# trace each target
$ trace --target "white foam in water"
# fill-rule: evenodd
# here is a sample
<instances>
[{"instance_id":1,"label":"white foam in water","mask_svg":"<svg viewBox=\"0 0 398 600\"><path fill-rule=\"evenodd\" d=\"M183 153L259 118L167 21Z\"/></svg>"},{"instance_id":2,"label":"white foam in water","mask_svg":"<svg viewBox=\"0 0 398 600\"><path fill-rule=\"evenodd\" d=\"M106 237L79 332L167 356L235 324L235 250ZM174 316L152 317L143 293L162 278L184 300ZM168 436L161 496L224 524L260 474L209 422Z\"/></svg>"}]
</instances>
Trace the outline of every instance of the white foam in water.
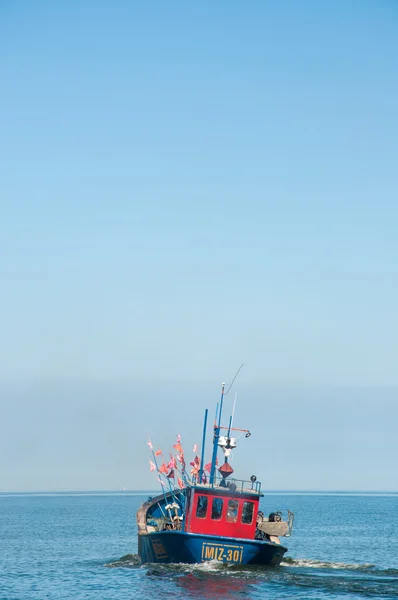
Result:
<instances>
[{"instance_id":1,"label":"white foam in water","mask_svg":"<svg viewBox=\"0 0 398 600\"><path fill-rule=\"evenodd\" d=\"M281 565L282 566L314 568L332 569L351 570L363 570L371 568L375 566L369 563L355 564L349 564L338 562L326 562L317 560L305 559L291 559L286 561L282 560Z\"/></svg>"},{"instance_id":2,"label":"white foam in water","mask_svg":"<svg viewBox=\"0 0 398 600\"><path fill-rule=\"evenodd\" d=\"M195 570L208 571L212 571L219 570L220 568L220 562L215 560L210 560L208 561L203 561L205 562L195 564ZM223 566L222 563L221 566Z\"/></svg>"},{"instance_id":3,"label":"white foam in water","mask_svg":"<svg viewBox=\"0 0 398 600\"><path fill-rule=\"evenodd\" d=\"M201 571L202 572L213 572L221 570L224 566L224 564L218 561L214 560L209 560L211 561L206 561L199 563L186 564L182 563L177 563L174 565L187 572Z\"/></svg>"}]
</instances>

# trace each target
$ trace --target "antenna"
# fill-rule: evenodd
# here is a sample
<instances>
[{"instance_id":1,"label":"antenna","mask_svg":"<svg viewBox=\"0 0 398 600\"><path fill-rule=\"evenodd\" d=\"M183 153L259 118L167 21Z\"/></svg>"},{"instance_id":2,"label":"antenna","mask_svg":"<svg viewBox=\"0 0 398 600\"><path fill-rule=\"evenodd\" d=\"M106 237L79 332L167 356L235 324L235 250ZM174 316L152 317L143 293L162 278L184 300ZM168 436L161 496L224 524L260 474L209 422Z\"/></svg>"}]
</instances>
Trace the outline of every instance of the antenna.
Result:
<instances>
[{"instance_id":1,"label":"antenna","mask_svg":"<svg viewBox=\"0 0 398 600\"><path fill-rule=\"evenodd\" d=\"M224 394L224 396L228 394L232 387L240 371L244 365L244 363L243 362L237 371L229 386L227 390Z\"/></svg>"}]
</instances>

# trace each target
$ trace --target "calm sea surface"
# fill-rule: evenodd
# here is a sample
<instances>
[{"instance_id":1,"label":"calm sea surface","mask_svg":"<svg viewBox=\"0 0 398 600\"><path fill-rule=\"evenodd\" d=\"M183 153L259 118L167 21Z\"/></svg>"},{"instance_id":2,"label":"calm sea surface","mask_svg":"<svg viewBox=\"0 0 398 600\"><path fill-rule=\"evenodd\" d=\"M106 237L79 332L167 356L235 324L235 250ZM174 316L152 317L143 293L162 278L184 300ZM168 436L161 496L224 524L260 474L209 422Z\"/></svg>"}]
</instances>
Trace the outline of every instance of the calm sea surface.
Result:
<instances>
[{"instance_id":1,"label":"calm sea surface","mask_svg":"<svg viewBox=\"0 0 398 600\"><path fill-rule=\"evenodd\" d=\"M290 508L295 514L295 525L292 537L288 541L288 557L279 568L237 567L208 563L201 565L139 566L136 555L137 549L135 511L148 494L38 495L0 495L0 600L85 599L172 599L295 598L320 599L398 598L398 495L330 495L268 494L263 499L263 511Z\"/></svg>"}]
</instances>

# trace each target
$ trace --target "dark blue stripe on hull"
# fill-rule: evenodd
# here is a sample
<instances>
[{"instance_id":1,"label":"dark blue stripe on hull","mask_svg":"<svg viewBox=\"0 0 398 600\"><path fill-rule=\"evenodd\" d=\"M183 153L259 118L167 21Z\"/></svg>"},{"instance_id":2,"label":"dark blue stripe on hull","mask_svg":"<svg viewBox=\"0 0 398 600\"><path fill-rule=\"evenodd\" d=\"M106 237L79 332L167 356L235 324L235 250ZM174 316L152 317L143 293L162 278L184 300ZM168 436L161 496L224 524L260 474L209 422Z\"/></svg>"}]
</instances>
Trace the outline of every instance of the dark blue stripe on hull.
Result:
<instances>
[{"instance_id":1,"label":"dark blue stripe on hull","mask_svg":"<svg viewBox=\"0 0 398 600\"><path fill-rule=\"evenodd\" d=\"M248 564L279 565L287 549L280 545L265 541L230 538L189 533L177 531L166 531L157 533L139 534L138 539L138 551L142 563L154 563L158 562L165 563L199 563L205 561L214 560L230 564Z\"/></svg>"}]
</instances>

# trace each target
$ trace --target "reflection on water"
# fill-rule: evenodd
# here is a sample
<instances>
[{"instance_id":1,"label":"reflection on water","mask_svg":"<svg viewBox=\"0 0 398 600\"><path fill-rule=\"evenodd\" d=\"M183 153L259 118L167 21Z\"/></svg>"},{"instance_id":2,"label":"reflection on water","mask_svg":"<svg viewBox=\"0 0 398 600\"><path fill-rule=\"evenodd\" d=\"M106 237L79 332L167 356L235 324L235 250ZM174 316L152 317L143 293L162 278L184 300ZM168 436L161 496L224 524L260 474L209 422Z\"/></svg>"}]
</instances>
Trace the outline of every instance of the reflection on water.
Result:
<instances>
[{"instance_id":1,"label":"reflection on water","mask_svg":"<svg viewBox=\"0 0 398 600\"><path fill-rule=\"evenodd\" d=\"M250 597L249 588L257 583L257 579L243 579L235 577L218 577L210 573L203 577L198 576L198 573L191 572L179 577L176 581L176 585L183 590L183 597L192 598L196 598L225 600L237 597L241 598Z\"/></svg>"}]
</instances>

